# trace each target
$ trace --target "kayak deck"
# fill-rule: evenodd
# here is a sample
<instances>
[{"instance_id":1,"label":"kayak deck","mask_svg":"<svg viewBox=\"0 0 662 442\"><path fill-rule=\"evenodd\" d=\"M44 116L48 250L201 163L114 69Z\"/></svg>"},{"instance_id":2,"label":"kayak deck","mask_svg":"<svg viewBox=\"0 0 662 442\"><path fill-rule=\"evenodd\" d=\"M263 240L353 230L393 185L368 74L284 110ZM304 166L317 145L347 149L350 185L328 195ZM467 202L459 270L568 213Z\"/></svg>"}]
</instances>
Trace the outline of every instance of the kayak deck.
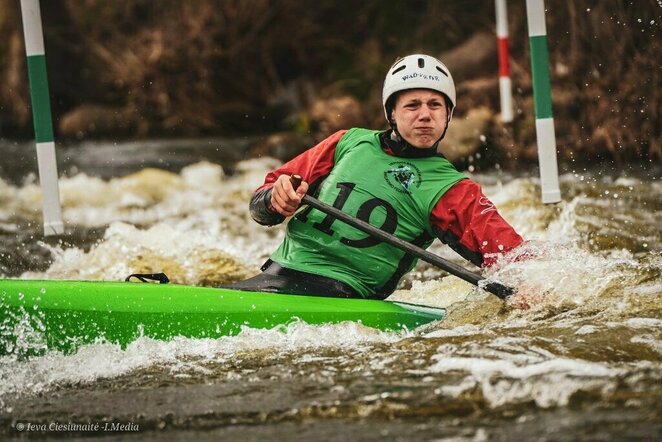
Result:
<instances>
[{"instance_id":1,"label":"kayak deck","mask_svg":"<svg viewBox=\"0 0 662 442\"><path fill-rule=\"evenodd\" d=\"M245 327L267 329L299 320L311 324L325 324L352 321L384 331L409 330L444 317L445 309L385 301L280 294L166 284L84 281L52 281L0 279L0 354L24 353L26 339L32 339L39 350L52 349L68 352L73 351L81 345L102 341L119 344L124 347L142 335L163 341L179 336L194 338L213 338L236 335Z\"/></svg>"}]
</instances>

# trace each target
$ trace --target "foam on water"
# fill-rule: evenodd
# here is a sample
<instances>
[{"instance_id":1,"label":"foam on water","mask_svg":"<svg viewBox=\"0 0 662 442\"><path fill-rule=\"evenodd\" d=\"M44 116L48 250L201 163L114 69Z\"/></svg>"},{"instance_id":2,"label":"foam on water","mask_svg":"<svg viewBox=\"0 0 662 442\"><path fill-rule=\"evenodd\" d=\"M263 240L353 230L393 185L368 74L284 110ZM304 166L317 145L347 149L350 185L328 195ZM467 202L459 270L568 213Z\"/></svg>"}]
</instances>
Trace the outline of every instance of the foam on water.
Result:
<instances>
[{"instance_id":1,"label":"foam on water","mask_svg":"<svg viewBox=\"0 0 662 442\"><path fill-rule=\"evenodd\" d=\"M486 328L471 324L466 325L457 327L450 329L441 329L430 332L425 334L424 337L429 338L454 337L459 336L470 336L478 334L493 334L493 332Z\"/></svg>"},{"instance_id":2,"label":"foam on water","mask_svg":"<svg viewBox=\"0 0 662 442\"><path fill-rule=\"evenodd\" d=\"M556 341L538 337L499 335L498 326L475 328L461 326L444 333L434 332L424 335L429 339L444 337L454 337L479 334L480 338L467 342L455 340L438 346L436 354L432 358L433 363L426 369L431 373L452 374L453 383L446 383L438 387L437 393L454 398L470 392L479 392L492 407L534 401L537 406L544 408L567 405L574 394L580 391L595 391L602 395L615 389L621 376L629 370L607 362L597 362L571 358L554 352L535 343L540 342L553 347Z\"/></svg>"},{"instance_id":3,"label":"foam on water","mask_svg":"<svg viewBox=\"0 0 662 442\"><path fill-rule=\"evenodd\" d=\"M657 353L662 356L662 339L651 334L647 334L643 335L633 336L630 340L632 343L636 343L643 344L647 346Z\"/></svg>"},{"instance_id":4,"label":"foam on water","mask_svg":"<svg viewBox=\"0 0 662 442\"><path fill-rule=\"evenodd\" d=\"M438 361L430 367L430 372L441 373L463 372L467 374L458 385L445 385L438 388L441 394L456 397L470 390L478 389L493 408L507 404L520 403L533 400L540 407L544 408L567 405L571 396L581 390L598 390L604 392L615 389L617 377L623 370L608 367L604 365L585 361L558 357L554 359L520 365L508 360L467 357L459 357L444 354L434 357Z\"/></svg>"},{"instance_id":5,"label":"foam on water","mask_svg":"<svg viewBox=\"0 0 662 442\"><path fill-rule=\"evenodd\" d=\"M183 169L180 175L149 169L126 177L113 179L108 182L81 175L61 181L65 224L90 226L109 225L102 240L88 252L72 247L42 245L50 250L53 256L53 263L47 271L24 273L23 278L119 280L131 273L165 271L173 282L196 285L222 284L242 279L256 273L260 265L277 245L282 235L282 227L264 229L251 221L246 207L253 189L258 186L273 160L263 160L240 163L237 168L241 173L238 177L225 179L221 166L205 163L199 163Z\"/></svg>"},{"instance_id":6,"label":"foam on water","mask_svg":"<svg viewBox=\"0 0 662 442\"><path fill-rule=\"evenodd\" d=\"M499 261L484 273L487 278L497 280L514 287L519 291L509 302L514 304L524 301L533 309L547 308L551 305L558 306L566 303L579 306L592 299L597 299L609 289L620 285L621 280L634 271L638 265L627 252L617 255L605 257L589 253L573 244L548 242L541 243L526 243L512 254ZM521 259L529 256L535 259Z\"/></svg>"},{"instance_id":7,"label":"foam on water","mask_svg":"<svg viewBox=\"0 0 662 442\"><path fill-rule=\"evenodd\" d=\"M45 355L25 359L14 356L0 356L0 407L11 405L11 398L17 395L40 393L54 387L92 383L100 379L110 379L131 373L136 370L157 366L165 366L174 375L203 371L206 363L221 364L225 361L235 360L245 354L257 351L269 351L275 355L292 354L305 350L319 350L329 346L346 350L359 349L367 345L393 343L411 334L406 332L398 333L381 332L353 322L329 325L313 326L298 321L269 330L245 328L237 336L214 339L192 339L179 337L167 342L141 337L123 349L116 345L101 342L81 347L75 354L67 355L54 351L49 351Z\"/></svg>"},{"instance_id":8,"label":"foam on water","mask_svg":"<svg viewBox=\"0 0 662 442\"><path fill-rule=\"evenodd\" d=\"M226 234L213 235L203 231L195 230L191 231L167 224L159 223L147 229L140 229L122 222L114 222L108 228L101 242L86 252L77 248L66 248L44 245L50 249L54 258L53 262L46 272L27 272L21 276L27 279L69 279L122 281L128 274L139 273L165 272L174 283L197 285L219 285L243 279L254 273L256 251L255 247L238 248Z\"/></svg>"}]
</instances>

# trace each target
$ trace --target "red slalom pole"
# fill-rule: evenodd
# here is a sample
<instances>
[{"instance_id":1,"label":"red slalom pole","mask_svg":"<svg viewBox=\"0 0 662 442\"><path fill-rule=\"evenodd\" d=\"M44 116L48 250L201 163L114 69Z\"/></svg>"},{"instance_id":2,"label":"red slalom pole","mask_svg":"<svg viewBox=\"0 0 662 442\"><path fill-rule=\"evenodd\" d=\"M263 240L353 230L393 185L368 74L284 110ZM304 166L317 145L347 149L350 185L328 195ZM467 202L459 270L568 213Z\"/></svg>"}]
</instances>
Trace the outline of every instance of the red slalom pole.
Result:
<instances>
[{"instance_id":1,"label":"red slalom pole","mask_svg":"<svg viewBox=\"0 0 662 442\"><path fill-rule=\"evenodd\" d=\"M503 123L513 122L512 86L510 77L509 62L508 29L506 0L495 0L496 18L496 28L498 51L499 75L500 100L501 106L501 119Z\"/></svg>"}]
</instances>

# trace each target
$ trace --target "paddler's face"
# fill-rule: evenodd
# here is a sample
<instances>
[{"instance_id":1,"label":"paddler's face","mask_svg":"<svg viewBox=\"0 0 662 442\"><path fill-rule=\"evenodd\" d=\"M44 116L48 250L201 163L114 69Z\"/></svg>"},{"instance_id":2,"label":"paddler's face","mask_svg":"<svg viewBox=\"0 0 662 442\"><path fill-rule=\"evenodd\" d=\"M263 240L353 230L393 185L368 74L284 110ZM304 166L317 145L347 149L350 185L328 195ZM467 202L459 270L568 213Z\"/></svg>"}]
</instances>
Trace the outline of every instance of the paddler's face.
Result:
<instances>
[{"instance_id":1,"label":"paddler's face","mask_svg":"<svg viewBox=\"0 0 662 442\"><path fill-rule=\"evenodd\" d=\"M438 92L426 89L412 89L400 93L397 99L391 115L392 121L396 124L399 134L410 144L417 148L430 148L441 136L447 124L448 110L444 96Z\"/></svg>"}]
</instances>

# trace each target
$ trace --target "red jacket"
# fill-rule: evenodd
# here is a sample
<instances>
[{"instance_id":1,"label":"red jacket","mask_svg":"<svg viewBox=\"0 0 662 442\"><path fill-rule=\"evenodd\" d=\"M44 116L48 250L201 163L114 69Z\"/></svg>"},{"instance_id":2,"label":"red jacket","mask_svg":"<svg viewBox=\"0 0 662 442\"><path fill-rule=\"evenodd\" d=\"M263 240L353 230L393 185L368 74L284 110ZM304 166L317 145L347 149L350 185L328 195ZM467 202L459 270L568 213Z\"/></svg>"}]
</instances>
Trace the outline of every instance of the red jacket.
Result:
<instances>
[{"instance_id":1,"label":"red jacket","mask_svg":"<svg viewBox=\"0 0 662 442\"><path fill-rule=\"evenodd\" d=\"M466 259L479 266L488 266L495 262L497 257L520 245L524 240L499 214L493 203L483 194L480 185L469 179L464 179L452 186L437 202L431 213L429 222L438 238ZM343 130L334 134L275 170L268 173L262 186L256 189L254 197L271 188L279 176L285 174L290 175L294 173L299 174L310 186L309 191L314 190L330 172L334 165L334 158L336 145L347 131Z\"/></svg>"}]
</instances>

